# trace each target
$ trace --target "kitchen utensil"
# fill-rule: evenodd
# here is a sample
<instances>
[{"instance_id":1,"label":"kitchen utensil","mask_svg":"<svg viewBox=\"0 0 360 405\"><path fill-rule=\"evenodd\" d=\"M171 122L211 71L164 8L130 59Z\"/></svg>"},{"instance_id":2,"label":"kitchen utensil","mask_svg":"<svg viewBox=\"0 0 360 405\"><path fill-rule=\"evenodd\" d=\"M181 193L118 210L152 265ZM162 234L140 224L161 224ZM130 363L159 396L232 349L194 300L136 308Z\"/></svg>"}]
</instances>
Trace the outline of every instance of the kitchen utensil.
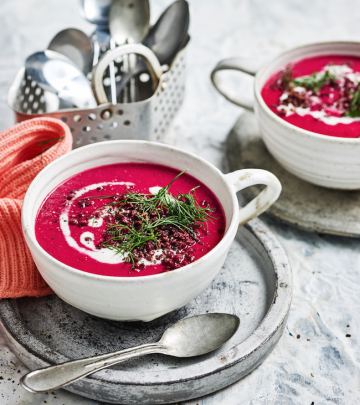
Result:
<instances>
[{"instance_id":1,"label":"kitchen utensil","mask_svg":"<svg viewBox=\"0 0 360 405\"><path fill-rule=\"evenodd\" d=\"M161 65L170 63L178 52L188 34L190 16L188 3L184 0L180 0L173 3L164 11L155 24L150 30L143 42L143 44L151 49L158 58Z\"/></svg>"},{"instance_id":2,"label":"kitchen utensil","mask_svg":"<svg viewBox=\"0 0 360 405\"><path fill-rule=\"evenodd\" d=\"M93 24L97 26L94 32L91 36L92 41L94 45L94 51L93 66L97 64L100 55L108 50L110 46L109 19L109 12L111 4L111 0L79 0L79 10L80 14L84 19Z\"/></svg>"},{"instance_id":3,"label":"kitchen utensil","mask_svg":"<svg viewBox=\"0 0 360 405\"><path fill-rule=\"evenodd\" d=\"M69 28L61 31L52 39L48 47L48 49L62 54L66 56L86 75L92 70L94 54L93 49L93 43L83 31L73 28Z\"/></svg>"},{"instance_id":4,"label":"kitchen utensil","mask_svg":"<svg viewBox=\"0 0 360 405\"><path fill-rule=\"evenodd\" d=\"M115 45L114 41L111 37L109 31L109 13L112 0L80 0L79 5L79 10L82 17L90 23L97 25L95 32L91 36L95 49L93 61L93 66L96 65L100 56L109 49L114 49ZM113 60L109 65L110 92L112 104L117 104L116 95L115 68Z\"/></svg>"},{"instance_id":5,"label":"kitchen utensil","mask_svg":"<svg viewBox=\"0 0 360 405\"><path fill-rule=\"evenodd\" d=\"M149 29L150 13L149 3L148 0L139 0L135 1L131 0L113 0L111 6L109 16L109 26L111 35L119 46L128 43L138 43L142 41L147 34Z\"/></svg>"},{"instance_id":6,"label":"kitchen utensil","mask_svg":"<svg viewBox=\"0 0 360 405\"><path fill-rule=\"evenodd\" d=\"M117 102L116 88L115 73L115 67L113 59L112 61L110 61L108 66L109 70L109 74L111 85L110 87L111 91L111 100L112 104L116 104ZM110 40L110 50L114 50L116 48L116 44L114 38L111 37Z\"/></svg>"},{"instance_id":7,"label":"kitchen utensil","mask_svg":"<svg viewBox=\"0 0 360 405\"><path fill-rule=\"evenodd\" d=\"M109 20L109 12L111 4L111 0L79 0L79 10L80 14L83 18L91 23L96 25L100 27L105 30L109 29L108 28Z\"/></svg>"},{"instance_id":8,"label":"kitchen utensil","mask_svg":"<svg viewBox=\"0 0 360 405\"><path fill-rule=\"evenodd\" d=\"M149 72L146 66L143 62L139 62L131 71L126 73L121 76L121 80L116 83L116 88L117 96L120 96L119 95L132 77L140 76L141 74ZM187 46L187 45L190 40L190 36L187 34L185 38L180 46L180 50ZM170 61L159 60L160 63L166 64L170 63ZM151 94L147 94L145 98L147 98L151 96Z\"/></svg>"},{"instance_id":9,"label":"kitchen utensil","mask_svg":"<svg viewBox=\"0 0 360 405\"><path fill-rule=\"evenodd\" d=\"M61 119L69 125L74 138L73 149L96 142L118 139L138 139L162 141L184 99L186 76L186 49L182 49L176 56L168 71L161 76L155 92L148 98L140 103L119 104L115 105L107 104L90 109L71 109L52 112L58 106L59 101L56 95L49 92L45 92L31 79L30 75L25 75L25 68L21 67L15 77L9 89L7 100L10 108L14 110L16 122L41 116L51 117ZM47 102L48 96L54 97L56 104ZM120 70L121 62L115 62L115 66ZM143 47L150 52L149 48ZM52 106L53 110L48 110Z\"/></svg>"},{"instance_id":10,"label":"kitchen utensil","mask_svg":"<svg viewBox=\"0 0 360 405\"><path fill-rule=\"evenodd\" d=\"M214 351L228 341L236 332L240 324L240 320L237 316L228 314L205 314L184 319L176 323L166 330L161 339L156 343L148 343L135 347L107 354L84 359L81 359L42 369L30 372L21 378L21 383L24 388L33 393L42 392L58 389L100 370L132 358L155 353L159 353L176 357L188 357L199 356Z\"/></svg>"},{"instance_id":11,"label":"kitchen utensil","mask_svg":"<svg viewBox=\"0 0 360 405\"><path fill-rule=\"evenodd\" d=\"M119 46L126 44L140 43L149 31L150 13L149 0L139 0L135 1L131 0L112 0L109 16L109 25L111 36ZM125 73L136 65L136 60L133 55L129 55L129 57L124 57L124 71ZM132 102L136 101L136 95L135 80L130 78L130 101ZM124 102L127 102L127 92L124 92Z\"/></svg>"},{"instance_id":12,"label":"kitchen utensil","mask_svg":"<svg viewBox=\"0 0 360 405\"><path fill-rule=\"evenodd\" d=\"M170 65L176 54L186 45L190 38L188 32L190 17L188 2L184 0L180 0L173 3L165 10L156 23L150 30L143 42L143 44L151 49L157 57L161 65ZM141 60L131 71L124 74L121 79L116 85L117 91L118 96L131 78L147 71L145 64Z\"/></svg>"},{"instance_id":13,"label":"kitchen utensil","mask_svg":"<svg viewBox=\"0 0 360 405\"><path fill-rule=\"evenodd\" d=\"M155 88L158 86L159 80L163 73L159 62L153 52L148 48L139 44L128 45L124 45L108 52L102 56L97 65L94 67L92 77L92 86L94 94L98 104L102 104L107 103L107 96L103 84L103 76L106 69L110 62L125 55L132 53L134 53L144 57L144 61L149 69Z\"/></svg>"},{"instance_id":14,"label":"kitchen utensil","mask_svg":"<svg viewBox=\"0 0 360 405\"><path fill-rule=\"evenodd\" d=\"M94 50L94 54L93 67L97 64L99 57L109 49L110 49L110 41L111 37L109 31L106 29L101 28L103 27L96 27L95 31L91 34L91 39L94 44L94 49L97 42L98 46L98 52L96 56L95 53L95 48Z\"/></svg>"},{"instance_id":15,"label":"kitchen utensil","mask_svg":"<svg viewBox=\"0 0 360 405\"><path fill-rule=\"evenodd\" d=\"M151 322L116 322L91 316L65 302L55 295L37 298L27 297L16 299L4 299L0 301L0 331L11 351L31 370L59 364L76 359L95 356L158 340L167 328L182 319L205 313L230 313L241 317L241 326L231 340L216 351L198 358L179 358L157 354L141 357L97 372L79 381L64 387L63 389L103 403L135 405L147 405L189 402L194 398L209 394L227 386L242 378L259 366L270 354L283 334L291 304L292 290L292 279L290 265L283 247L265 224L260 219L255 219L237 230L237 236L232 244L224 266L207 289L182 308Z\"/></svg>"},{"instance_id":16,"label":"kitchen utensil","mask_svg":"<svg viewBox=\"0 0 360 405\"><path fill-rule=\"evenodd\" d=\"M92 92L89 81L73 62L65 56L57 52L46 50L47 51L38 52L31 55L26 59L25 66L26 74L30 76L32 80L45 90L56 94L60 100L64 100L69 103L79 108L91 108L96 107L96 102Z\"/></svg>"}]
</instances>

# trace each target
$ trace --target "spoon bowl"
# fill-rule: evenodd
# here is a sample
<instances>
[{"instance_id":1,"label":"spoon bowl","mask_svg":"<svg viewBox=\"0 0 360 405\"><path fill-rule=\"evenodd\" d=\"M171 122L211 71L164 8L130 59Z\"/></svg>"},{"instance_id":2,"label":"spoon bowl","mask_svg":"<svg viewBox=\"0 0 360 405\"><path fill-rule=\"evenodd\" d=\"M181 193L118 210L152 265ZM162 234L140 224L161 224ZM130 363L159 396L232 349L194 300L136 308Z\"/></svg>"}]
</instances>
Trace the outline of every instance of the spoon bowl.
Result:
<instances>
[{"instance_id":1,"label":"spoon bowl","mask_svg":"<svg viewBox=\"0 0 360 405\"><path fill-rule=\"evenodd\" d=\"M61 99L79 108L93 108L97 106L94 96L92 92L90 82L74 63L68 58L60 53L50 50L45 50L31 55L26 59L25 66L26 73L42 88L57 95Z\"/></svg>"},{"instance_id":2,"label":"spoon bowl","mask_svg":"<svg viewBox=\"0 0 360 405\"><path fill-rule=\"evenodd\" d=\"M109 17L109 26L111 35L117 45L132 44L141 42L148 32L150 20L150 11L149 0L112 0ZM137 59L135 55L124 55L123 60L124 73L135 67ZM138 97L137 92L135 79L131 78L130 81L130 102L136 101ZM114 86L112 99L117 100L117 95L116 86ZM128 92L127 89L124 93L124 102L128 102Z\"/></svg>"},{"instance_id":3,"label":"spoon bowl","mask_svg":"<svg viewBox=\"0 0 360 405\"><path fill-rule=\"evenodd\" d=\"M149 29L150 14L149 1L147 0L113 0L111 6L109 16L109 26L111 35L119 46L127 43L137 43L142 41L147 34Z\"/></svg>"},{"instance_id":4,"label":"spoon bowl","mask_svg":"<svg viewBox=\"0 0 360 405\"><path fill-rule=\"evenodd\" d=\"M109 12L111 4L111 0L79 0L79 7L80 15L86 20L91 23L103 28L104 29L108 29L109 19Z\"/></svg>"},{"instance_id":5,"label":"spoon bowl","mask_svg":"<svg viewBox=\"0 0 360 405\"><path fill-rule=\"evenodd\" d=\"M52 39L47 49L60 53L64 55L77 65L80 70L86 75L92 70L93 60L93 44L86 34L80 30L72 28L68 28L61 31Z\"/></svg>"},{"instance_id":6,"label":"spoon bowl","mask_svg":"<svg viewBox=\"0 0 360 405\"><path fill-rule=\"evenodd\" d=\"M178 322L166 330L159 342L166 350L166 354L176 357L191 357L206 354L217 349L230 339L234 335L240 324L240 319L234 315L214 313L212 314L206 314L188 318Z\"/></svg>"},{"instance_id":7,"label":"spoon bowl","mask_svg":"<svg viewBox=\"0 0 360 405\"><path fill-rule=\"evenodd\" d=\"M175 56L183 46L183 44L188 34L190 15L188 3L184 0L178 0L171 4L162 14L157 21L154 26L152 26L143 42L143 44L151 49L158 58L161 65L171 63Z\"/></svg>"},{"instance_id":8,"label":"spoon bowl","mask_svg":"<svg viewBox=\"0 0 360 405\"><path fill-rule=\"evenodd\" d=\"M143 44L152 50L158 59L161 65L170 65L178 52L186 46L190 38L188 33L190 18L189 6L186 0L178 0L173 3L164 11L155 24L150 30L143 42ZM131 78L132 78L148 71L143 61L141 61L130 71L124 74L116 86L117 95L119 95Z\"/></svg>"},{"instance_id":9,"label":"spoon bowl","mask_svg":"<svg viewBox=\"0 0 360 405\"><path fill-rule=\"evenodd\" d=\"M215 350L227 342L236 332L240 324L240 320L237 316L223 313L213 313L200 315L184 319L174 324L166 330L159 342L155 343L150 343L116 352L84 359L77 360L33 371L22 377L20 382L25 389L32 393L43 392L58 389L78 380L97 371L127 360L131 358L149 354L158 353L164 354L176 357L188 357L199 356Z\"/></svg>"}]
</instances>

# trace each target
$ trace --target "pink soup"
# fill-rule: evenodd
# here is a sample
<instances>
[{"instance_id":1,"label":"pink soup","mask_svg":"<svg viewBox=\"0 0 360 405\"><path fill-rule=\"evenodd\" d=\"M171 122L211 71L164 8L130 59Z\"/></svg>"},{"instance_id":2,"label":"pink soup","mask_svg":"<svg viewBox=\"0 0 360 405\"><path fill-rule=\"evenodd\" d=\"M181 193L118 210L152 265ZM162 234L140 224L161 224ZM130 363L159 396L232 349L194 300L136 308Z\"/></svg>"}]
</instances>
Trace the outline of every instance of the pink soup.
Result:
<instances>
[{"instance_id":1,"label":"pink soup","mask_svg":"<svg viewBox=\"0 0 360 405\"><path fill-rule=\"evenodd\" d=\"M184 173L176 179L167 192L163 194L163 202L156 203L160 190L167 186L180 172L167 166L143 163L120 163L94 168L80 173L68 179L49 194L42 204L37 214L35 228L36 238L44 250L61 262L72 267L89 273L108 276L127 277L148 276L180 268L204 256L220 242L225 231L225 216L220 202L211 190L191 175ZM196 223L185 225L190 213L199 219L205 218L202 223L200 219ZM180 202L180 213L177 218L173 213L177 206L174 202Z\"/></svg>"},{"instance_id":2,"label":"pink soup","mask_svg":"<svg viewBox=\"0 0 360 405\"><path fill-rule=\"evenodd\" d=\"M300 60L282 67L269 78L263 88L261 94L267 106L276 114L284 120L300 128L320 134L346 138L360 138L360 58L349 55L324 55Z\"/></svg>"}]
</instances>

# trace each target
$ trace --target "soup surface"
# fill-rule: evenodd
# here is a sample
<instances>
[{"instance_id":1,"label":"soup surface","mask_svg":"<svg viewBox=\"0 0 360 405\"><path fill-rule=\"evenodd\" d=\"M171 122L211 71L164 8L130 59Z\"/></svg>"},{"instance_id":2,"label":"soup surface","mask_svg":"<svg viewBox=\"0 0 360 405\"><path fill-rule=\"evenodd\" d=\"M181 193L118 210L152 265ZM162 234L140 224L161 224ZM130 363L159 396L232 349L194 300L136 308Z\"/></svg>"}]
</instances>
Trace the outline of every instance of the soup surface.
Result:
<instances>
[{"instance_id":1,"label":"soup surface","mask_svg":"<svg viewBox=\"0 0 360 405\"><path fill-rule=\"evenodd\" d=\"M196 260L203 256L216 246L222 238L225 230L225 216L220 202L211 190L191 175L184 173L174 180L180 171L165 166L143 163L120 163L98 167L80 173L68 179L49 194L42 204L37 214L35 228L36 240L49 254L63 263L83 271L99 275L129 277L151 275L179 268Z\"/></svg>"},{"instance_id":2,"label":"soup surface","mask_svg":"<svg viewBox=\"0 0 360 405\"><path fill-rule=\"evenodd\" d=\"M360 58L349 55L322 55L301 60L284 66L273 74L267 81L262 90L261 94L267 106L284 120L298 127L320 134L348 138L360 138Z\"/></svg>"}]
</instances>

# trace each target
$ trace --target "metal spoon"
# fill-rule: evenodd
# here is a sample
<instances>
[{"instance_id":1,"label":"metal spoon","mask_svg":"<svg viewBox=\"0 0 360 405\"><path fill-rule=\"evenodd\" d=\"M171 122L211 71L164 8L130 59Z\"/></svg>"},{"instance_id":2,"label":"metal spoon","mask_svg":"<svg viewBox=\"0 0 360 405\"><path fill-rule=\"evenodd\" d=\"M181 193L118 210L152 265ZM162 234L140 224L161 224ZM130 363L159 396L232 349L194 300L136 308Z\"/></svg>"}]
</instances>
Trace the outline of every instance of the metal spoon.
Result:
<instances>
[{"instance_id":1,"label":"metal spoon","mask_svg":"<svg viewBox=\"0 0 360 405\"><path fill-rule=\"evenodd\" d=\"M84 19L93 24L98 25L91 37L94 44L94 51L93 66L97 65L100 55L110 49L114 49L115 43L111 37L109 31L109 14L112 0L79 0L79 8L80 14ZM115 69L114 62L112 61L109 66L110 87L112 104L116 104L117 102L116 92Z\"/></svg>"},{"instance_id":2,"label":"metal spoon","mask_svg":"<svg viewBox=\"0 0 360 405\"><path fill-rule=\"evenodd\" d=\"M207 314L191 317L178 322L167 329L158 343L150 343L116 352L84 359L77 360L33 371L22 377L20 382L25 389L33 393L49 391L57 389L69 384L97 371L134 357L156 353L160 353L171 356L178 357L188 357L199 356L213 351L221 346L229 340L236 332L240 324L240 319L234 315L218 313Z\"/></svg>"},{"instance_id":3,"label":"metal spoon","mask_svg":"<svg viewBox=\"0 0 360 405\"><path fill-rule=\"evenodd\" d=\"M162 14L155 24L150 30L143 43L153 51L157 57L161 65L169 65L180 50L185 47L190 38L188 32L190 17L189 6L186 0L179 0L171 4ZM129 72L125 74L117 85L117 94L118 96L131 78L147 71L145 64L141 61Z\"/></svg>"},{"instance_id":4,"label":"metal spoon","mask_svg":"<svg viewBox=\"0 0 360 405\"><path fill-rule=\"evenodd\" d=\"M140 43L148 33L150 20L150 11L149 0L112 0L109 16L109 25L111 36L119 46L126 44ZM135 55L129 55L129 57L123 59L124 71L126 72L137 64ZM135 82L132 78L130 81L130 101L136 101L136 86ZM127 95L125 91L124 98L124 102L127 102Z\"/></svg>"},{"instance_id":5,"label":"metal spoon","mask_svg":"<svg viewBox=\"0 0 360 405\"><path fill-rule=\"evenodd\" d=\"M93 66L96 65L100 56L100 51L105 52L109 47L110 36L109 29L109 13L111 4L111 0L79 0L79 11L81 16L87 21L97 26L95 31L91 37L94 43L94 46L100 48L95 50L94 57Z\"/></svg>"},{"instance_id":6,"label":"metal spoon","mask_svg":"<svg viewBox=\"0 0 360 405\"><path fill-rule=\"evenodd\" d=\"M85 76L73 62L65 56L55 51L47 50L40 52L34 53L27 58L25 64L25 70L38 85L45 90L56 94L60 100L64 100L74 106L85 109L89 108L93 108L97 106L91 87L89 80Z\"/></svg>"},{"instance_id":7,"label":"metal spoon","mask_svg":"<svg viewBox=\"0 0 360 405\"><path fill-rule=\"evenodd\" d=\"M91 23L96 25L100 27L104 30L108 30L109 18L109 12L111 4L111 0L79 0L79 10L80 14L83 18Z\"/></svg>"},{"instance_id":8,"label":"metal spoon","mask_svg":"<svg viewBox=\"0 0 360 405\"><path fill-rule=\"evenodd\" d=\"M174 2L165 10L151 29L143 42L143 44L151 49L158 58L161 65L170 63L174 58L178 52L188 33L190 17L188 1L182 0Z\"/></svg>"},{"instance_id":9,"label":"metal spoon","mask_svg":"<svg viewBox=\"0 0 360 405\"><path fill-rule=\"evenodd\" d=\"M93 64L93 44L86 34L80 30L72 28L68 28L61 31L52 39L47 49L58 52L66 56L77 65L82 72L86 75L92 70Z\"/></svg>"},{"instance_id":10,"label":"metal spoon","mask_svg":"<svg viewBox=\"0 0 360 405\"><path fill-rule=\"evenodd\" d=\"M145 64L141 61L141 62L137 64L133 70L127 73L126 73L122 76L120 81L116 84L116 88L117 96L119 96L119 95L132 77L137 76L138 76L143 73L147 73L149 71L148 70ZM180 46L178 50L178 52L186 46L190 40L190 36L187 34L183 42ZM166 65L170 63L170 62L166 63L162 63L159 61L161 65Z\"/></svg>"}]
</instances>

